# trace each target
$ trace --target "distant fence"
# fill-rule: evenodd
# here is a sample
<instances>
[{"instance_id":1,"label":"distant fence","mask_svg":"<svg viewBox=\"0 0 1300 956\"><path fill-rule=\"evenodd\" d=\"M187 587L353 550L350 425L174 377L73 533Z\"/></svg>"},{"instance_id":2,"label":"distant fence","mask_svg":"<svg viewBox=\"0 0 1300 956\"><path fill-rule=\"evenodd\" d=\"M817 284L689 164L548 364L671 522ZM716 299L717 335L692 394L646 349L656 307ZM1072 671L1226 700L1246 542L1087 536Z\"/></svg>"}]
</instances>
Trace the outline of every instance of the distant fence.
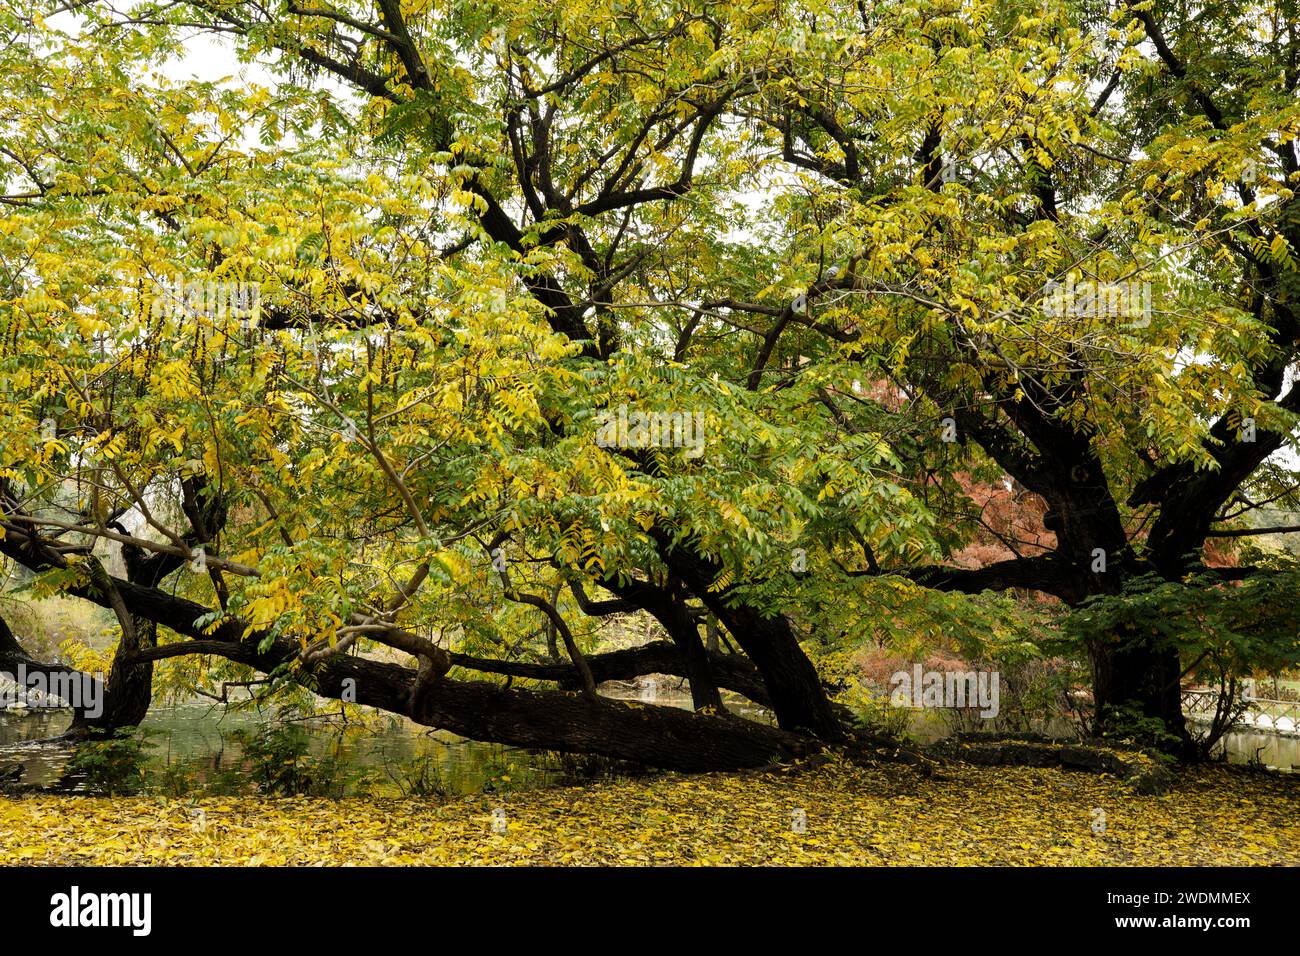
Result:
<instances>
[{"instance_id":1,"label":"distant fence","mask_svg":"<svg viewBox=\"0 0 1300 956\"><path fill-rule=\"evenodd\" d=\"M1237 723L1260 730L1291 734L1300 734L1300 701L1285 701L1255 698L1242 698L1247 708ZM1182 691L1182 707L1184 714L1193 717L1212 718L1216 711L1219 694L1213 690L1191 689Z\"/></svg>"}]
</instances>

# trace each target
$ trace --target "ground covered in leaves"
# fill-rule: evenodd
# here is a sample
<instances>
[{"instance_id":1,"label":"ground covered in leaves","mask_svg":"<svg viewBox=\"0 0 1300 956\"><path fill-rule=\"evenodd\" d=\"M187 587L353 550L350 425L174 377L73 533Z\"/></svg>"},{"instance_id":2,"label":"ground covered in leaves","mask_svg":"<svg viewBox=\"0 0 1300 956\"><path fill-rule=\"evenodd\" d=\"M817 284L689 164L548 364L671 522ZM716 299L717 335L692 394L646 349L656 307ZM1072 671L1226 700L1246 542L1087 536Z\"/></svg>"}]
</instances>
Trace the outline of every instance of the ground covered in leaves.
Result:
<instances>
[{"instance_id":1,"label":"ground covered in leaves","mask_svg":"<svg viewBox=\"0 0 1300 956\"><path fill-rule=\"evenodd\" d=\"M755 774L668 776L451 800L94 798L38 795L0 800L0 861L13 864L229 864L233 865L516 864L1214 865L1300 864L1300 779L1216 766L1184 771L1164 796L1142 796L1114 777L1065 770L951 765L929 779L900 765L867 768L836 766Z\"/></svg>"}]
</instances>

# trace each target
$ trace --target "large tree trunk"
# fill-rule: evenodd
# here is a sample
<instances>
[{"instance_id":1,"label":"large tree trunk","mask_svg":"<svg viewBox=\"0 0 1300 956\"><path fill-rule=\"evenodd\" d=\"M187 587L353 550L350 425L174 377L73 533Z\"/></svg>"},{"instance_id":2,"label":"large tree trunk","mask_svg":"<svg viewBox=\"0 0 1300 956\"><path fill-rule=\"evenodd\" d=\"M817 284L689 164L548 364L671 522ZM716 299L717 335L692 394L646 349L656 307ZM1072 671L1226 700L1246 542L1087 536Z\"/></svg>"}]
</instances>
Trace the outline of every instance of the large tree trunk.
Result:
<instances>
[{"instance_id":1,"label":"large tree trunk","mask_svg":"<svg viewBox=\"0 0 1300 956\"><path fill-rule=\"evenodd\" d=\"M345 655L325 659L303 678L317 694L375 707L474 739L533 748L603 755L672 770L695 772L756 767L813 753L823 745L817 740L733 716L700 714L674 708L588 698L574 693L512 689L485 681L436 680L421 698L419 712L412 712L412 690L416 672L412 668ZM268 674L298 657L299 645L280 639L263 651L258 648L265 634L253 631L233 618L208 636L194 624L211 609L156 588L116 579L112 583L129 612L192 639L143 651L122 663L131 666L190 653L216 654ZM69 592L106 607L110 599L91 583L71 586ZM16 542L0 539L0 551L35 562ZM748 680L742 669L732 668L731 676L741 686Z\"/></svg>"},{"instance_id":2,"label":"large tree trunk","mask_svg":"<svg viewBox=\"0 0 1300 956\"><path fill-rule=\"evenodd\" d=\"M1181 707L1181 661L1176 649L1155 647L1151 641L1139 636L1121 635L1111 641L1094 643L1089 649L1092 671L1095 714L1095 731L1103 737L1116 734L1135 735L1132 719L1138 716L1158 721L1167 737L1135 730L1145 743L1189 757L1193 750Z\"/></svg>"},{"instance_id":3,"label":"large tree trunk","mask_svg":"<svg viewBox=\"0 0 1300 956\"><path fill-rule=\"evenodd\" d=\"M104 716L90 725L95 733L107 733L123 728L138 726L146 717L152 701L153 663L147 661L135 663L135 658L140 652L157 646L157 626L152 622L134 615L135 647L128 647L125 640L120 643L106 684L106 703Z\"/></svg>"},{"instance_id":4,"label":"large tree trunk","mask_svg":"<svg viewBox=\"0 0 1300 956\"><path fill-rule=\"evenodd\" d=\"M784 617L765 618L748 607L724 608L719 601L714 610L762 675L779 725L784 729L812 734L827 741L844 740L844 729L828 697L815 668L804 652L788 620Z\"/></svg>"},{"instance_id":5,"label":"large tree trunk","mask_svg":"<svg viewBox=\"0 0 1300 956\"><path fill-rule=\"evenodd\" d=\"M413 712L415 669L341 654L321 661L298 677L320 695L377 707L474 739L542 749L598 754L673 770L697 772L760 766L817 752L824 744L807 736L728 715L700 714L674 708L613 701L563 692L514 689L486 681L462 681L443 678L433 681ZM144 650L122 659L125 667L192 653L216 654L268 674L299 658L298 644L277 639L263 652L258 645L267 635L250 629L233 617L207 635L194 622L210 613L210 608L169 593L158 587L113 578L108 589L92 581L71 585L66 591L102 606L120 605L120 610L192 639ZM779 677L790 672L796 679L780 683L786 705L772 704L779 714L817 713L817 701L827 709L823 737L843 738L811 666L790 632L757 618L746 632L750 655L770 692L774 684L762 668ZM35 569L62 565L61 555L17 534L0 539L0 551ZM790 690L811 673L816 693L802 702ZM805 727L810 723L798 722L786 726Z\"/></svg>"},{"instance_id":6,"label":"large tree trunk","mask_svg":"<svg viewBox=\"0 0 1300 956\"><path fill-rule=\"evenodd\" d=\"M526 747L598 754L685 773L761 766L815 752L819 746L813 740L729 715L702 715L675 708L549 692L509 690L482 681L468 682L442 680L431 689L421 713L411 715L416 721L468 737Z\"/></svg>"},{"instance_id":7,"label":"large tree trunk","mask_svg":"<svg viewBox=\"0 0 1300 956\"><path fill-rule=\"evenodd\" d=\"M671 610L665 623L666 629L671 623L670 635L683 660L692 696L693 708L698 711L707 709L722 712L723 705L718 685L711 671L709 655L699 637L697 625L683 605L677 605Z\"/></svg>"},{"instance_id":8,"label":"large tree trunk","mask_svg":"<svg viewBox=\"0 0 1300 956\"><path fill-rule=\"evenodd\" d=\"M684 773L759 767L817 752L823 746L816 740L730 715L705 715L670 707L587 697L576 693L514 689L483 681L435 680L412 711L411 689L415 671L400 665L344 655L323 660L311 676L311 689L321 696L346 699L410 717L414 721L474 739L530 748L596 754ZM257 650L258 634L241 641L199 639L158 648L141 656L152 660L194 651L217 654L268 673L298 654L296 644L278 639L264 652Z\"/></svg>"},{"instance_id":9,"label":"large tree trunk","mask_svg":"<svg viewBox=\"0 0 1300 956\"><path fill-rule=\"evenodd\" d=\"M147 616L129 612L123 620L122 633L105 686L105 705L103 714L94 719L78 713L71 731L99 736L109 735L117 730L138 726L145 719L152 701L153 662L139 660L140 653L157 646L157 624ZM163 579L181 566L181 560L170 555L162 554L147 557L136 547L127 544L122 550L128 582L145 587L157 587ZM115 587L110 578L107 586Z\"/></svg>"},{"instance_id":10,"label":"large tree trunk","mask_svg":"<svg viewBox=\"0 0 1300 956\"><path fill-rule=\"evenodd\" d=\"M1177 649L1158 646L1149 633L1125 632L1088 646L1094 698L1094 731L1102 736L1138 737L1147 745L1181 755L1190 754L1192 749L1181 708L1181 665ZM1044 525L1058 534L1058 546L1071 556L1073 566L1079 569L1073 594L1067 594L1067 603L1076 606L1091 595L1120 595L1131 576L1155 569L1134 554L1102 468L1089 451L1071 467L1071 483L1057 486L1050 498L1054 512ZM1104 570L1092 565L1098 549L1105 556Z\"/></svg>"}]
</instances>

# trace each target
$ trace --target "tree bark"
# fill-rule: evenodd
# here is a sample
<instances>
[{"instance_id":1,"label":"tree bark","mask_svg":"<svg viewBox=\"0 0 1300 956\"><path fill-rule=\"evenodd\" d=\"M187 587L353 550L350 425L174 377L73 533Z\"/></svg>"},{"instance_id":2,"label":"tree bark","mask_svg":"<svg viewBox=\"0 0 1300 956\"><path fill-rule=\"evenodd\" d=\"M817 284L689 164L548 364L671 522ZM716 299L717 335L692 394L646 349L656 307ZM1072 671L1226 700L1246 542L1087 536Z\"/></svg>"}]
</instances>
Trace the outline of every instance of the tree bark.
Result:
<instances>
[{"instance_id":1,"label":"tree bark","mask_svg":"<svg viewBox=\"0 0 1300 956\"><path fill-rule=\"evenodd\" d=\"M441 681L428 696L424 712L411 715L414 720L472 738L529 747L598 754L687 773L761 766L815 752L820 747L814 740L728 715L703 715L675 708L549 692L504 689L484 682Z\"/></svg>"},{"instance_id":2,"label":"tree bark","mask_svg":"<svg viewBox=\"0 0 1300 956\"><path fill-rule=\"evenodd\" d=\"M410 717L413 721L475 739L530 748L596 754L682 772L700 772L758 767L815 753L823 747L819 741L730 715L705 715L675 708L589 697L573 693L512 689L482 681L436 680L413 709L410 692L415 672L400 665L347 656L326 658L309 677L309 687L320 696L350 700ZM141 656L150 660L186 653L213 653L269 673L296 655L297 645L278 639L265 653L257 649L257 633L244 640L198 640L159 647Z\"/></svg>"},{"instance_id":3,"label":"tree bark","mask_svg":"<svg viewBox=\"0 0 1300 956\"><path fill-rule=\"evenodd\" d=\"M604 586L619 597L633 602L648 612L661 624L678 651L691 690L693 707L697 710L711 709L721 712L723 707L717 681L713 674L709 657L699 637L698 627L685 601L674 595L668 590L637 581L630 581L624 584L612 580L604 582Z\"/></svg>"},{"instance_id":4,"label":"tree bark","mask_svg":"<svg viewBox=\"0 0 1300 956\"><path fill-rule=\"evenodd\" d=\"M1181 707L1181 660L1176 649L1159 647L1147 636L1117 635L1113 640L1103 643L1095 642L1089 647L1094 699L1094 730L1100 736L1133 736L1132 717L1138 716L1159 721L1165 731L1172 739L1137 732L1146 744L1190 758L1194 750Z\"/></svg>"},{"instance_id":5,"label":"tree bark","mask_svg":"<svg viewBox=\"0 0 1300 956\"><path fill-rule=\"evenodd\" d=\"M655 533L663 560L721 621L761 674L779 725L783 729L810 734L826 741L843 741L845 732L826 694L815 668L802 649L790 623L784 616L764 617L754 609L742 604L728 605L723 594L711 588L720 571L713 563L686 549L675 546L660 533Z\"/></svg>"}]
</instances>

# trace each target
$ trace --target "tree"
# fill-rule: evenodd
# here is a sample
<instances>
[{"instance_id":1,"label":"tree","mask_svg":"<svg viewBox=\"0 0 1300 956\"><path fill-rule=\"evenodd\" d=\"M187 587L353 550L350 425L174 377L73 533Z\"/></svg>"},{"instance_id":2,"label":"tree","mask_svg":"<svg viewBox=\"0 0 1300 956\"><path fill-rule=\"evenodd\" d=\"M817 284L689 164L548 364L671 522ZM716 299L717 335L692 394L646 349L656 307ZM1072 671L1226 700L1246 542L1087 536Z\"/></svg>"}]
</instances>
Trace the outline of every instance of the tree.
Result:
<instances>
[{"instance_id":1,"label":"tree","mask_svg":"<svg viewBox=\"0 0 1300 956\"><path fill-rule=\"evenodd\" d=\"M719 305L759 325L758 376L774 350L808 354L810 330L834 342L869 374L923 407L962 445L922 444L908 455L921 485L988 461L1045 502L1044 524L1056 541L972 571L871 566L862 574L901 572L942 589L1029 588L1053 594L1074 607L1095 596L1122 594L1129 582L1153 572L1173 583L1203 569L1202 548L1215 535L1260 533L1216 527L1254 508L1252 485L1294 496L1294 468L1269 459L1293 439L1300 394L1290 375L1300 342L1294 307L1297 219L1291 199L1297 177L1294 7L1127 4L1110 13L1068 4L1035 10L937 3L856 11L819 23L818 39L779 67L756 113L787 161L808 173L816 199L808 205L807 230L839 272L822 272L799 306L775 311L741 287ZM1089 646L1099 730L1111 730L1114 716L1133 706L1189 745L1179 705L1183 660L1153 633L1096 635ZM853 403L829 396L849 429ZM840 39L851 25L860 28L857 50ZM915 82L890 82L901 71Z\"/></svg>"},{"instance_id":2,"label":"tree","mask_svg":"<svg viewBox=\"0 0 1300 956\"><path fill-rule=\"evenodd\" d=\"M1281 299L1290 269L1293 83L1274 97L1262 78L1292 42L1282 28L1212 63L1253 94L1206 124L1204 81L1166 41L1148 59L1138 40L1159 35L1153 13L1116 14L1114 37L1086 9L953 3L848 4L351 4L315 8L201 0L119 10L92 1L47 21L5 13L3 141L9 192L2 222L0 551L58 589L116 609L123 633L114 674L121 723L137 719L147 663L198 654L484 740L613 755L686 770L758 764L842 740L847 732L801 643L886 612L899 586L943 590L1037 588L1076 604L1154 566L1172 580L1189 571L1215 516L1290 432L1293 398L1276 395L1296 341ZM945 563L973 534L958 474L1006 472L1047 502L1054 547L967 571ZM1132 700L1179 733L1176 654L1100 641L1093 649L1099 711ZM1046 276L1146 282L1179 312L1134 329L1131 314L1041 309ZM697 712L623 705L596 696L595 682L654 671L687 676ZM258 74L237 82L167 79L190 30L225 39ZM669 639L629 651L593 652L602 620L631 610L651 614ZM725 714L719 687L771 705L778 729ZM94 544L125 548L127 579L101 573ZM742 653L710 653L698 630L711 616ZM1244 161L1257 162L1255 192L1220 203ZM1242 416L1256 420L1255 442L1231 441ZM1205 528L1189 535L1176 518L1194 505ZM1214 14L1226 34L1253 13ZM548 630L569 660L543 656Z\"/></svg>"}]
</instances>

